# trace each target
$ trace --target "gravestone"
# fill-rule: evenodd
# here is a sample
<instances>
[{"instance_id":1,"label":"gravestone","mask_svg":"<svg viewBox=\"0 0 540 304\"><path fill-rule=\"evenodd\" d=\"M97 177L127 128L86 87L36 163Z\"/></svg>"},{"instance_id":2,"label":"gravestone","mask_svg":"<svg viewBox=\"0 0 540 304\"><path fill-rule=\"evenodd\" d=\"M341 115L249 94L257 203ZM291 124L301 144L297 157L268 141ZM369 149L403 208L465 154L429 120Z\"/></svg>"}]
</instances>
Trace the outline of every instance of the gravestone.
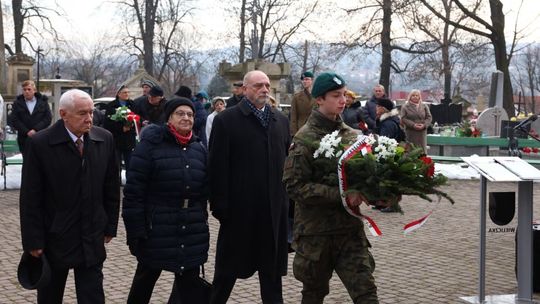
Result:
<instances>
[{"instance_id":1,"label":"gravestone","mask_svg":"<svg viewBox=\"0 0 540 304\"><path fill-rule=\"evenodd\" d=\"M499 71L497 71L492 73L489 102L489 107L498 107L502 108L503 106L503 94L504 76L503 72Z\"/></svg>"},{"instance_id":2,"label":"gravestone","mask_svg":"<svg viewBox=\"0 0 540 304\"><path fill-rule=\"evenodd\" d=\"M508 116L505 110L501 107L491 107L481 112L477 120L477 128L481 129L483 135L488 136L499 136L500 134L503 119L504 120L508 120Z\"/></svg>"},{"instance_id":3,"label":"gravestone","mask_svg":"<svg viewBox=\"0 0 540 304\"><path fill-rule=\"evenodd\" d=\"M432 115L432 121L433 123L437 122L440 125L448 124L457 123L461 122L462 114L462 104L454 104L443 103L439 104L430 104L430 111Z\"/></svg>"}]
</instances>

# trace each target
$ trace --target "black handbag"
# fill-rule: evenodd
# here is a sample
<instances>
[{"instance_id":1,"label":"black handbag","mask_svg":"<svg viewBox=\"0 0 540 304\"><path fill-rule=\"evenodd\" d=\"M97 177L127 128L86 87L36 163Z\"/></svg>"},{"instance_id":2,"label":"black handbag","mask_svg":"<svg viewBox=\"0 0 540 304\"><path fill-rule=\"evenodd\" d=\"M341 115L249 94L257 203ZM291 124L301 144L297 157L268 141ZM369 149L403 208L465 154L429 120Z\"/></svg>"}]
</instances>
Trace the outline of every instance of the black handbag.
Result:
<instances>
[{"instance_id":1,"label":"black handbag","mask_svg":"<svg viewBox=\"0 0 540 304\"><path fill-rule=\"evenodd\" d=\"M197 294L197 298L201 301L200 302L192 304L206 304L210 303L210 300L212 288L212 284L207 280L205 276L204 265L201 265L200 272L201 275L197 277L194 288L193 292ZM193 303L183 303L180 299L180 297L178 293L176 284L176 280L175 280L172 292L168 301L168 304L191 304Z\"/></svg>"},{"instance_id":2,"label":"black handbag","mask_svg":"<svg viewBox=\"0 0 540 304\"><path fill-rule=\"evenodd\" d=\"M200 290L201 298L204 302L202 303L210 303L210 300L212 288L212 284L206 279L205 274L204 265L201 265L201 275L197 280Z\"/></svg>"}]
</instances>

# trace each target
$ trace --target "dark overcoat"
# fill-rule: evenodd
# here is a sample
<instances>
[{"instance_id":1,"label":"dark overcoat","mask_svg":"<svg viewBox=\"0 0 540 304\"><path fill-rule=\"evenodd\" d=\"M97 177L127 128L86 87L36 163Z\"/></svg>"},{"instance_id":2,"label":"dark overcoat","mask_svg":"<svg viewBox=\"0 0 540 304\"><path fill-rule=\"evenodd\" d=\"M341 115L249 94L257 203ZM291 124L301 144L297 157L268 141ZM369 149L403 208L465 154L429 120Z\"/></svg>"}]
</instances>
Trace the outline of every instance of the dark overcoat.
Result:
<instances>
[{"instance_id":1,"label":"dark overcoat","mask_svg":"<svg viewBox=\"0 0 540 304\"><path fill-rule=\"evenodd\" d=\"M102 263L106 257L104 242L104 236L116 236L119 213L120 185L118 168L115 156L113 139L111 133L99 127L93 127L84 137L84 151L81 157L63 122L59 120L53 126L36 134L29 140L22 171L22 180L20 194L20 211L22 242L24 251L43 249L51 264L60 267L73 267L84 264L90 266Z\"/></svg>"},{"instance_id":2,"label":"dark overcoat","mask_svg":"<svg viewBox=\"0 0 540 304\"><path fill-rule=\"evenodd\" d=\"M278 111L267 107L270 112L269 124L267 128L263 127L248 105L248 101L245 97L237 106L225 110L215 117L210 138L209 166L211 210L221 223L217 244L216 261L216 272L222 272L238 278L247 278L257 271L262 271L272 275L285 275L287 268L287 222L288 200L282 179L284 163L290 141L290 136L287 118ZM269 223L263 227L272 230L267 234L273 237L262 238L257 229L261 223ZM255 244L270 248L259 260L258 256L259 248L254 248Z\"/></svg>"},{"instance_id":3,"label":"dark overcoat","mask_svg":"<svg viewBox=\"0 0 540 304\"><path fill-rule=\"evenodd\" d=\"M25 143L28 137L27 135L28 131L32 130L39 131L45 129L50 126L52 120L52 116L47 96L40 93L35 93L36 103L32 113L29 112L24 96L22 94L16 97L15 101L13 103L12 110L7 120L7 124L17 130L17 141L21 152L25 152Z\"/></svg>"},{"instance_id":4,"label":"dark overcoat","mask_svg":"<svg viewBox=\"0 0 540 304\"><path fill-rule=\"evenodd\" d=\"M136 133L135 126L130 121L131 127L130 131L124 132L123 127L128 122L115 121L110 118L112 115L116 113L116 109L121 106L120 102L117 97L115 100L107 104L106 108L104 126L107 130L111 132L115 141L116 148L120 151L131 151L135 148L136 142ZM133 100L126 100L126 107L133 111L134 105Z\"/></svg>"}]
</instances>

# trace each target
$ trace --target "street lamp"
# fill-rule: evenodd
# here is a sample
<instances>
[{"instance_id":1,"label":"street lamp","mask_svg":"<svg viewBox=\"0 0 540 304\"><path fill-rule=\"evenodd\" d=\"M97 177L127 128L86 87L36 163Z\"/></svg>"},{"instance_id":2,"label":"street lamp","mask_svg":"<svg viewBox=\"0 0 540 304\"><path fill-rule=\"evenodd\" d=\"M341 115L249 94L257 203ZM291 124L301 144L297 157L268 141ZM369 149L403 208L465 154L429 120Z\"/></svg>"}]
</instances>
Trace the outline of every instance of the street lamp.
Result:
<instances>
[{"instance_id":1,"label":"street lamp","mask_svg":"<svg viewBox=\"0 0 540 304\"><path fill-rule=\"evenodd\" d=\"M39 92L40 88L39 84L40 76L40 58L42 54L43 50L38 45L38 49L36 50L37 62L37 89Z\"/></svg>"}]
</instances>

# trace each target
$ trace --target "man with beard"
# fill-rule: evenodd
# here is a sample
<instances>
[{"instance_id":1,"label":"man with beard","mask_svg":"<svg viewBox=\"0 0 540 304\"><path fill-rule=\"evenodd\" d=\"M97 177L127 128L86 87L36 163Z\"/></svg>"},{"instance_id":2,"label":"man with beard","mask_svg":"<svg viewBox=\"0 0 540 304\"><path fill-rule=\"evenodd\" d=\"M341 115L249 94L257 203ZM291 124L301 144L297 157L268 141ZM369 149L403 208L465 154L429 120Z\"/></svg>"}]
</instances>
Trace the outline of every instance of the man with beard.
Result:
<instances>
[{"instance_id":1,"label":"man with beard","mask_svg":"<svg viewBox=\"0 0 540 304\"><path fill-rule=\"evenodd\" d=\"M244 98L237 106L225 110L214 118L209 145L209 165L210 203L213 216L220 221L220 229L217 242L215 270L211 303L226 303L238 278L246 279L258 271L262 303L283 303L282 290L282 276L286 275L287 265L287 221L288 201L282 180L283 167L290 141L290 136L287 118L268 104L270 89L270 81L267 75L261 71L251 71L245 75L243 83Z\"/></svg>"}]
</instances>

